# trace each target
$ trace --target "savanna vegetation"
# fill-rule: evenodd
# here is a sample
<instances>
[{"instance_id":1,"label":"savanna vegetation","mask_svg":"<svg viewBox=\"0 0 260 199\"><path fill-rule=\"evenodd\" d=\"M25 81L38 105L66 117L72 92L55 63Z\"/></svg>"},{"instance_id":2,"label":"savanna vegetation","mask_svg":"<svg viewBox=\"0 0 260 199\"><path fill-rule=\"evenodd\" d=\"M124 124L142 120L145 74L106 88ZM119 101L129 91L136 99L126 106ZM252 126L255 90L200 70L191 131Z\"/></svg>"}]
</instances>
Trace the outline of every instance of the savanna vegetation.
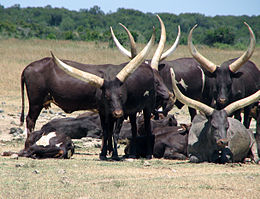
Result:
<instances>
[{"instance_id":1,"label":"savanna vegetation","mask_svg":"<svg viewBox=\"0 0 260 199\"><path fill-rule=\"evenodd\" d=\"M80 140L74 140L77 147L75 155L69 160L48 159L44 160L36 160L24 158L12 159L8 157L0 156L0 198L83 198L88 199L93 198L258 198L260 193L260 172L259 165L249 163L245 164L230 164L222 165L205 163L199 164L191 164L186 161L155 159L147 161L143 159L131 162L127 161L114 162L110 161L99 161L99 148L85 147ZM0 41L0 111L0 138L8 135L12 127L19 127L19 117L21 109L20 76L23 69L31 62L50 55L50 49L60 58L70 59L78 62L99 64L106 63L121 63L129 60L121 55L116 48L110 49L107 42L64 41L31 39L29 40L7 39ZM245 49L241 50L224 50L198 45L200 52L216 63L241 55ZM7 151L18 151L24 147L24 140L8 140L0 139L0 153ZM178 110L175 107L172 111L180 123L189 123L188 109ZM41 114L36 126L36 130L51 119L58 118L59 114L51 114L47 111ZM175 53L168 58L173 59L190 56L187 46L180 44ZM260 48L256 48L251 60L260 65ZM63 112L52 104L51 110L56 113ZM121 144L118 155L122 156L125 145ZM83 111L67 115L67 117L76 116ZM138 49L142 49L144 44L138 44ZM25 114L28 110L28 103L26 99L26 107ZM154 45L153 53L156 47Z\"/></svg>"},{"instance_id":2,"label":"savanna vegetation","mask_svg":"<svg viewBox=\"0 0 260 199\"><path fill-rule=\"evenodd\" d=\"M243 23L244 21L251 25L257 38L260 38L260 15L256 16L217 16L211 17L196 13L184 13L177 15L169 13L145 13L136 10L120 8L115 12L104 13L97 5L89 9L82 9L78 11L73 11L62 8L54 8L50 6L42 7L33 7L21 8L19 4L15 4L7 9L0 5L0 38L11 38L26 39L33 38L57 40L99 41L105 42L109 42L111 48L113 45L109 27L112 26L119 39L123 43L127 43L128 39L118 23L122 23L129 28L137 42L142 43L148 40L153 26L158 26L158 21L154 14L159 14L166 26L168 42L174 41L177 34L177 26L181 25L182 35L181 44L186 44L188 31L196 24L199 25L194 34L194 41L201 44L223 48L230 48L228 47L243 49L248 42L248 31ZM257 45L260 43L257 39ZM158 33L157 40L160 34ZM159 28L156 29L159 32Z\"/></svg>"},{"instance_id":3,"label":"savanna vegetation","mask_svg":"<svg viewBox=\"0 0 260 199\"><path fill-rule=\"evenodd\" d=\"M5 198L80 198L84 199L97 198L250 198L259 198L260 192L260 172L259 165L249 163L243 164L228 164L224 165L204 163L200 164L191 164L187 161L166 160L160 159L112 162L114 161L98 161L99 148L84 146L80 140L74 140L76 147L76 154L69 160L50 159L42 160L36 160L24 158L13 159L9 157L0 156L0 199ZM124 23L132 32L138 43L138 50L142 48L150 36L153 24L159 32L159 24L154 14L124 9L119 9L114 13L105 13L98 7L94 7L88 10L72 11L54 8L47 6L43 8L22 8L18 5L8 8L0 7L0 139L0 153L7 151L18 151L24 147L24 140L2 139L8 136L11 128L18 127L21 108L20 74L29 63L50 55L50 49L60 58L73 60L78 62L94 64L112 63L117 64L128 61L126 57L121 56L116 48L111 48L109 26L113 26L118 37L126 44L128 40L118 22ZM166 13L158 13L166 25L168 41L166 50L174 40L177 33L177 25L181 25L182 31L182 41L175 53L168 58L168 60L191 56L186 45L187 33L194 24L198 23L199 27L194 32L195 43L206 44L196 46L201 53L217 64L229 59L240 56L247 47L249 36L247 28L243 25L243 21L248 21L259 39L260 21L260 16L242 16L238 17L230 16L221 16L209 17L199 14L183 14L177 15ZM186 109L179 111L175 107L172 111L180 123L190 123L189 117ZM36 126L36 130L51 119L55 118L59 114L51 114L47 111L41 114ZM218 31L230 34L232 42L212 41L208 35L221 35ZM251 59L260 67L260 48L257 46ZM230 49L223 49L208 47L212 45L217 46L234 46ZM62 111L53 104L51 110L57 113ZM123 155L124 144L120 144L119 155ZM28 110L28 104L27 97L25 97L25 114ZM69 116L76 116L83 111L65 115ZM155 45L149 57L151 57L157 45Z\"/></svg>"}]
</instances>

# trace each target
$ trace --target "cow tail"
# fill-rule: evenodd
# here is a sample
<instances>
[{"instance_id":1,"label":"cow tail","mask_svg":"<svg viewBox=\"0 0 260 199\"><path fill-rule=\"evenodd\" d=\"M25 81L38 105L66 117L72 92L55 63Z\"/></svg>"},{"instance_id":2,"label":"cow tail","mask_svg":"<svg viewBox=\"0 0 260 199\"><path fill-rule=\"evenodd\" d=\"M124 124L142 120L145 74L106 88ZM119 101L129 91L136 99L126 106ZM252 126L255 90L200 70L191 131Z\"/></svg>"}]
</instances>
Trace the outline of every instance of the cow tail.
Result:
<instances>
[{"instance_id":1,"label":"cow tail","mask_svg":"<svg viewBox=\"0 0 260 199\"><path fill-rule=\"evenodd\" d=\"M22 73L21 78L21 91L22 103L22 107L20 119L20 126L22 126L24 122L24 83L25 85L24 77L24 73Z\"/></svg>"}]
</instances>

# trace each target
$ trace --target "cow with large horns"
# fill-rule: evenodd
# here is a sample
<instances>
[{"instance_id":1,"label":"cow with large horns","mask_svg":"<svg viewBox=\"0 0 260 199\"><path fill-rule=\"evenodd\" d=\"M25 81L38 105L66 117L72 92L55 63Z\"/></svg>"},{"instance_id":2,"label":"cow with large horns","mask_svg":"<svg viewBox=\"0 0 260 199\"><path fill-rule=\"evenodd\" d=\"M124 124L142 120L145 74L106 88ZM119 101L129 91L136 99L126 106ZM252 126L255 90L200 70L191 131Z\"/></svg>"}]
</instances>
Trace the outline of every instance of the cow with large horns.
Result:
<instances>
[{"instance_id":1,"label":"cow with large horns","mask_svg":"<svg viewBox=\"0 0 260 199\"><path fill-rule=\"evenodd\" d=\"M162 53L166 39L166 32L163 24L162 32L159 44L160 48L154 53L162 56L154 56L152 60L147 60L155 70L159 71L159 74L163 80L168 89L172 92L173 91L172 86L171 77L169 71L172 67L176 74L176 78L178 82L178 87L188 96L194 99L201 101L210 105L212 102L212 95L209 94L211 86L210 80L204 76L204 72L197 61L193 58L180 58L175 60L167 61L164 60L171 55L177 48L180 39L181 33L180 26L178 26L178 33L175 41L171 47L166 51ZM124 25L120 23L120 24L124 29L126 31L130 41L131 51L129 51L122 46L116 37L111 27L111 32L114 42L122 54L123 54L131 59L135 57L137 52L136 48L136 44L133 37L131 33ZM190 117L191 115L191 121L196 114L196 110L190 107L189 106ZM178 108L182 108L184 105L177 100L175 104ZM159 16L157 16L162 24L163 23ZM167 112L167 108L166 110L163 112Z\"/></svg>"},{"instance_id":2,"label":"cow with large horns","mask_svg":"<svg viewBox=\"0 0 260 199\"><path fill-rule=\"evenodd\" d=\"M257 145L253 133L237 120L229 117L233 112L246 106L260 99L260 91L257 92L245 98L239 100L230 104L223 109L217 110L200 102L187 97L182 94L176 85L175 75L172 69L171 70L172 82L175 95L181 102L198 110L205 114L205 116L200 115L196 115L192 122L191 128L189 132L188 143L188 153L190 161L195 163L204 161L220 163L244 161L242 160L248 156L250 149L255 162L259 161L257 150Z\"/></svg>"},{"instance_id":3,"label":"cow with large horns","mask_svg":"<svg viewBox=\"0 0 260 199\"><path fill-rule=\"evenodd\" d=\"M117 66L107 65L107 69L105 72L105 77L101 77L92 73L80 70L61 61L56 56L52 54L54 61L59 68L75 78L82 80L96 88L96 92L98 92L100 96L98 107L103 133L104 144L100 155L100 159L106 159L107 151L107 143L109 139L113 135L114 125L116 120L123 117L129 116L131 122L133 139L135 139L137 129L136 128L136 113L142 111L144 112L145 124L145 128L148 135L148 140L151 135L150 119L151 113L155 104L155 94L154 77L153 72L150 66L142 63L148 54L154 42L155 35L154 32L146 47L132 60L128 63ZM114 139L113 159L118 159L116 139ZM152 154L152 150L148 145L148 150L151 150L148 157L149 159ZM131 155L135 154L134 148ZM116 78L114 75L116 72Z\"/></svg>"},{"instance_id":4,"label":"cow with large horns","mask_svg":"<svg viewBox=\"0 0 260 199\"><path fill-rule=\"evenodd\" d=\"M237 100L248 96L254 93L259 90L260 80L260 71L254 63L249 60L253 53L254 52L255 44L256 43L254 34L250 26L246 23L245 23L250 33L250 44L247 50L241 57L229 60L225 62L219 66L215 64L200 54L193 44L192 41L192 35L193 31L197 26L196 24L190 31L188 38L188 45L191 53L194 58L199 62L201 66L205 68L209 73L208 75L213 78L213 86L212 90L213 96L216 102L216 108L221 109L233 102ZM250 119L249 115L252 104L248 106L244 108L244 124L248 129L250 124ZM240 111L238 111L234 114L237 119L241 120Z\"/></svg>"},{"instance_id":5,"label":"cow with large horns","mask_svg":"<svg viewBox=\"0 0 260 199\"><path fill-rule=\"evenodd\" d=\"M125 63L117 66L108 64L104 65L95 65L83 64L67 60L63 60L63 62L77 69L88 72L96 76L101 77L96 83L90 82L92 83L85 82L69 75L59 68L53 58L48 57L34 62L27 66L22 73L21 77L22 99L22 112L20 120L22 126L24 119L24 85L26 85L27 93L29 104L29 110L26 119L26 127L28 131L28 135L33 131L37 119L42 109L50 107L51 102L55 104L67 113L70 113L79 110L96 110L100 109L101 97L101 90L92 85L96 85L103 82L102 78L106 79L110 76L114 78L118 72L127 64ZM168 92L168 90L161 80L154 75L156 97L163 101L170 99L169 108L173 102L172 94ZM140 79L141 74L145 74L146 67L139 67L142 69L137 69L138 77ZM138 90L140 86L136 83L140 81L138 80L132 84ZM122 71L118 77L122 79ZM121 115L120 111L114 113ZM146 92L146 96L148 96L150 92ZM24 144L28 147L28 141ZM141 109L138 105L136 109ZM132 79L136 78L136 74ZM119 123L123 121L121 119ZM120 124L116 125L120 127Z\"/></svg>"}]
</instances>

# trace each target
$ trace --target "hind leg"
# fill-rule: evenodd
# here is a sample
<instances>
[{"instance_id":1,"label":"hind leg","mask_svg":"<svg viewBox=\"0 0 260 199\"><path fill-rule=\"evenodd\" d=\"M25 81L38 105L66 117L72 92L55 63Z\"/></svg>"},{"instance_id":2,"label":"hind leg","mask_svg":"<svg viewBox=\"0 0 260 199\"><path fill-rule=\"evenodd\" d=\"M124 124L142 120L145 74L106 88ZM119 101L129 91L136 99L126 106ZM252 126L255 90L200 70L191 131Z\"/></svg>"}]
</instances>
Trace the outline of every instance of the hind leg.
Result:
<instances>
[{"instance_id":1,"label":"hind leg","mask_svg":"<svg viewBox=\"0 0 260 199\"><path fill-rule=\"evenodd\" d=\"M25 148L28 148L29 146L29 137L32 131L34 130L36 122L37 119L40 114L41 111L43 107L39 105L30 105L29 108L28 114L26 118L27 137L25 143Z\"/></svg>"}]
</instances>

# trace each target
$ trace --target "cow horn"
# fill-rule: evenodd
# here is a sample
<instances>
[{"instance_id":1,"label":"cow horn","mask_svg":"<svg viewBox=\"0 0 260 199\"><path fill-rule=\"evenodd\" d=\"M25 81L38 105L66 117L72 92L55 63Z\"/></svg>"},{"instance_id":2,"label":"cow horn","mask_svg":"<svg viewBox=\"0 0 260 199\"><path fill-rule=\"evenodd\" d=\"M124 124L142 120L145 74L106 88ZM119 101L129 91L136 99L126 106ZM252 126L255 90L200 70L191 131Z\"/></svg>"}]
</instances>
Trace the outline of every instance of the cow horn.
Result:
<instances>
[{"instance_id":1,"label":"cow horn","mask_svg":"<svg viewBox=\"0 0 260 199\"><path fill-rule=\"evenodd\" d=\"M250 34L250 44L246 52L244 52L244 54L238 59L231 64L229 66L230 71L235 72L246 62L249 60L253 53L255 48L255 45L256 41L254 33L249 25L245 22L243 23L248 27Z\"/></svg>"},{"instance_id":2,"label":"cow horn","mask_svg":"<svg viewBox=\"0 0 260 199\"><path fill-rule=\"evenodd\" d=\"M251 104L254 102L259 100L260 98L260 90L257 91L257 92L247 97L232 103L225 107L224 110L228 113L226 114L230 115L235 111Z\"/></svg>"},{"instance_id":3,"label":"cow horn","mask_svg":"<svg viewBox=\"0 0 260 199\"><path fill-rule=\"evenodd\" d=\"M137 67L145 60L152 47L154 43L155 37L155 31L153 28L153 33L151 38L150 40L143 50L133 59L118 73L116 77L122 82L124 82L129 75L134 72Z\"/></svg>"},{"instance_id":4,"label":"cow horn","mask_svg":"<svg viewBox=\"0 0 260 199\"><path fill-rule=\"evenodd\" d=\"M56 63L59 68L60 68L68 74L76 78L86 82L98 88L99 88L103 85L104 81L104 79L100 77L90 73L80 70L69 65L63 62L56 57L51 50L51 54L55 63Z\"/></svg>"},{"instance_id":5,"label":"cow horn","mask_svg":"<svg viewBox=\"0 0 260 199\"><path fill-rule=\"evenodd\" d=\"M200 102L189 98L183 95L178 88L176 84L175 75L175 74L172 68L170 70L172 81L173 90L176 97L179 101L188 106L201 111L207 115L208 116L212 115L214 109Z\"/></svg>"},{"instance_id":6,"label":"cow horn","mask_svg":"<svg viewBox=\"0 0 260 199\"><path fill-rule=\"evenodd\" d=\"M159 20L161 27L161 32L160 41L156 50L153 56L151 63L151 67L157 70L158 70L158 66L160 59L161 56L163 51L166 40L166 33L165 26L163 22L159 16L160 15L156 15Z\"/></svg>"},{"instance_id":7,"label":"cow horn","mask_svg":"<svg viewBox=\"0 0 260 199\"><path fill-rule=\"evenodd\" d=\"M178 46L180 40L181 34L181 30L179 24L178 26L178 34L174 43L167 51L163 53L160 59L160 61L164 60L165 59L169 56L175 51Z\"/></svg>"},{"instance_id":8,"label":"cow horn","mask_svg":"<svg viewBox=\"0 0 260 199\"><path fill-rule=\"evenodd\" d=\"M123 47L115 36L114 32L113 31L112 27L110 27L112 37L114 41L114 42L121 53L126 56L130 58L128 59L131 59L136 56L134 55L129 51ZM132 49L132 46L131 47ZM136 52L136 49L135 50Z\"/></svg>"},{"instance_id":9,"label":"cow horn","mask_svg":"<svg viewBox=\"0 0 260 199\"><path fill-rule=\"evenodd\" d=\"M195 59L207 70L212 73L216 70L217 66L212 62L210 61L199 53L195 47L192 42L192 34L193 30L197 27L197 23L190 31L188 38L188 44L190 52Z\"/></svg>"},{"instance_id":10,"label":"cow horn","mask_svg":"<svg viewBox=\"0 0 260 199\"><path fill-rule=\"evenodd\" d=\"M130 41L131 49L131 57L134 58L137 54L137 50L135 41L130 31L121 23L118 24L120 25L124 28L128 35Z\"/></svg>"}]
</instances>

